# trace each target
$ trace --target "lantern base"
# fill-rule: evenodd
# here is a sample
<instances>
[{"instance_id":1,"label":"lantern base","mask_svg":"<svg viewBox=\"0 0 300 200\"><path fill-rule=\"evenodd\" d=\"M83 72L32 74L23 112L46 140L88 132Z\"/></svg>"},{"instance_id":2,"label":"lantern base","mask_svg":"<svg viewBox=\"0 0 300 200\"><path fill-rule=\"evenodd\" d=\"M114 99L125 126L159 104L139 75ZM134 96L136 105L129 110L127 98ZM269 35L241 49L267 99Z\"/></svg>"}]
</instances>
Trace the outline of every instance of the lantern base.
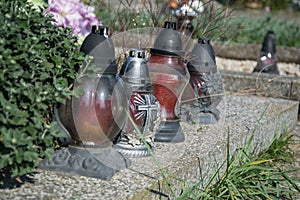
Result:
<instances>
[{"instance_id":1,"label":"lantern base","mask_svg":"<svg viewBox=\"0 0 300 200\"><path fill-rule=\"evenodd\" d=\"M220 117L220 111L215 107L208 107L204 110L201 108L197 106L186 104L181 106L181 120L187 122L189 122L197 124L213 124L217 123Z\"/></svg>"},{"instance_id":2,"label":"lantern base","mask_svg":"<svg viewBox=\"0 0 300 200\"><path fill-rule=\"evenodd\" d=\"M263 61L260 58L258 61L256 66L253 71L254 72L264 73L275 74L279 75L279 71L275 60L274 58L267 58L267 59Z\"/></svg>"},{"instance_id":3,"label":"lantern base","mask_svg":"<svg viewBox=\"0 0 300 200\"><path fill-rule=\"evenodd\" d=\"M154 142L150 141L146 140L148 147L147 149L146 145L143 143L135 145L129 143L125 141L121 141L116 144L113 146L118 152L127 157L146 157L151 155L151 154L148 149L149 148L150 148L153 153L154 146Z\"/></svg>"},{"instance_id":4,"label":"lantern base","mask_svg":"<svg viewBox=\"0 0 300 200\"><path fill-rule=\"evenodd\" d=\"M185 139L184 133L182 131L181 126L178 119L175 120L163 121L160 123L159 130L155 135L154 142L160 142L175 143L179 143L184 141Z\"/></svg>"},{"instance_id":5,"label":"lantern base","mask_svg":"<svg viewBox=\"0 0 300 200\"><path fill-rule=\"evenodd\" d=\"M55 152L51 160L46 159L42 160L39 164L39 168L52 171L62 172L81 175L106 180L110 180L114 174L123 169L127 168L130 164L130 160L126 158L111 147L105 148L90 148L73 146L69 146L69 147L61 149Z\"/></svg>"}]
</instances>

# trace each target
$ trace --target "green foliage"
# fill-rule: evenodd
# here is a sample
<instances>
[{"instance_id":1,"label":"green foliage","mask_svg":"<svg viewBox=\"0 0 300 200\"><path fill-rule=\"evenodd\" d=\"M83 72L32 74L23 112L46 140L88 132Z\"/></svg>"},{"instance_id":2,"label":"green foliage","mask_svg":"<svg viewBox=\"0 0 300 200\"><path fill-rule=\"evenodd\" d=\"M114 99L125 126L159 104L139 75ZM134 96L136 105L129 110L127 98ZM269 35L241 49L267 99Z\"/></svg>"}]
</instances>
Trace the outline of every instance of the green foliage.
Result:
<instances>
[{"instance_id":1,"label":"green foliage","mask_svg":"<svg viewBox=\"0 0 300 200\"><path fill-rule=\"evenodd\" d=\"M300 26L291 21L281 20L275 17L267 16L262 17L252 18L235 18L236 23L240 23L241 25L240 29L236 33L236 35L232 38L226 37L221 39L224 41L232 40L232 41L240 43L254 43L261 44L264 38L264 37L268 30L273 30L276 36L276 44L282 46L287 46L300 47Z\"/></svg>"},{"instance_id":2,"label":"green foliage","mask_svg":"<svg viewBox=\"0 0 300 200\"><path fill-rule=\"evenodd\" d=\"M158 0L154 3L153 1L146 1L142 2L143 9L131 9L135 6L133 1L125 1L119 0L119 6L112 7L106 0L93 1L92 5L96 8L95 13L102 21L105 25L109 26L110 32L115 32L126 31L130 29L138 28L155 27L161 27L166 19L164 15L156 10L160 4Z\"/></svg>"},{"instance_id":3,"label":"green foliage","mask_svg":"<svg viewBox=\"0 0 300 200\"><path fill-rule=\"evenodd\" d=\"M45 17L41 10L44 9L34 9L32 4L28 4L26 0L0 0L0 74L1 84L0 103L1 107L0 116L0 168L10 169L13 176L21 175L31 171L37 166L39 157L50 157L54 151L54 138L60 136L55 123L51 122L52 114L52 106L57 103L64 103L66 98L72 96L72 90L70 86L76 75L75 66L81 64L84 58L78 50L77 38L73 37L69 29L57 28L53 27L50 17Z\"/></svg>"},{"instance_id":4,"label":"green foliage","mask_svg":"<svg viewBox=\"0 0 300 200\"><path fill-rule=\"evenodd\" d=\"M194 31L192 37L197 38L205 36L210 38L214 41L228 41L242 43L252 43L261 44L268 30L272 30L275 32L277 45L293 47L300 47L300 26L292 21L283 20L276 17L277 13L273 12L268 15L256 16L252 16L245 18L237 17L228 10L227 7L213 8L213 4L206 4L207 10L198 17L192 20ZM120 7L116 8L113 8L102 0L93 2L93 5L96 9L97 16L102 20L105 25L109 26L111 33L116 31L117 32L124 31L135 28L152 27L162 27L165 20L177 21L175 17L170 15L166 15L156 11L153 9L160 6L158 5L152 5L152 7L147 4L148 0L144 2L143 7L140 11L131 9L131 4L120 0Z\"/></svg>"},{"instance_id":5,"label":"green foliage","mask_svg":"<svg viewBox=\"0 0 300 200\"><path fill-rule=\"evenodd\" d=\"M269 6L270 6L271 10L279 10L287 8L288 4L292 1L290 0L262 0L264 1L258 0L228 0L230 2L234 2L234 5L239 7L247 2L255 1L262 4L262 7ZM228 1L224 0L222 1L226 2Z\"/></svg>"},{"instance_id":6,"label":"green foliage","mask_svg":"<svg viewBox=\"0 0 300 200\"><path fill-rule=\"evenodd\" d=\"M276 133L273 139L265 150L258 150L258 144L254 144L253 140L256 130L256 126L252 133L242 148L238 149L233 152L230 151L230 130L228 130L227 137L227 159L218 167L213 175L209 177L206 184L202 179L195 185L183 189L182 194L176 199L233 199L231 200L240 199L295 199L295 197L300 191L297 180L290 178L287 174L291 172L299 170L300 169L288 170L284 171L278 166L276 166L276 162L286 161L293 161L293 155L291 149L289 149L288 145L292 136L290 135L283 135L279 136ZM258 119L257 125L260 123L267 110L268 106L267 106ZM285 158L287 156L291 157L292 159ZM225 171L221 170L224 166Z\"/></svg>"},{"instance_id":7,"label":"green foliage","mask_svg":"<svg viewBox=\"0 0 300 200\"><path fill-rule=\"evenodd\" d=\"M294 156L294 152L289 146L290 143L291 145L292 138L293 136L297 137L294 135L287 134L279 137L275 137L271 142L269 146L264 150L260 152L258 157L262 159L268 160L272 160L273 162L284 163L289 163L293 162Z\"/></svg>"},{"instance_id":8,"label":"green foliage","mask_svg":"<svg viewBox=\"0 0 300 200\"><path fill-rule=\"evenodd\" d=\"M282 135L284 136L274 138L267 149L255 155L255 150L251 151L247 148L252 142L253 137L250 138L244 148L239 149L235 152L230 154L228 145L228 155L227 159L208 180L207 184L205 186L202 179L195 185L184 189L183 193L176 199L259 199L295 199L300 190L297 180L293 179L287 175L289 173L300 169L286 170L282 170L277 164L278 160L283 161L284 156L290 153L286 145L287 145L290 140L291 136ZM226 168L224 174L221 169L225 164Z\"/></svg>"},{"instance_id":9,"label":"green foliage","mask_svg":"<svg viewBox=\"0 0 300 200\"><path fill-rule=\"evenodd\" d=\"M257 155L256 148L250 150L254 134L251 136L243 148L239 149L233 153L229 151L229 132L228 134L227 159L208 180L207 184L205 186L202 179L195 185L185 188L182 194L176 199L233 199L231 200L240 199L295 199L295 197L300 191L297 180L290 178L287 174L300 169L287 170L283 170L275 163L281 161L287 161L286 156L292 156L291 151L287 146L290 141L291 135L284 135L280 137L275 137L268 147ZM226 167L224 174L221 169L223 166Z\"/></svg>"},{"instance_id":10,"label":"green foliage","mask_svg":"<svg viewBox=\"0 0 300 200\"><path fill-rule=\"evenodd\" d=\"M209 7L208 11L201 14L201 16L193 20L194 30L193 37L196 38L202 37L204 36L210 38L214 41L221 40L229 40L236 35L237 31L235 30L240 30L242 22L239 18L234 17L231 12L227 10L227 7L213 9Z\"/></svg>"},{"instance_id":11,"label":"green foliage","mask_svg":"<svg viewBox=\"0 0 300 200\"><path fill-rule=\"evenodd\" d=\"M286 9L288 5L291 1L292 0L265 0L267 1L263 1L263 6L270 6L270 9L273 10L277 10Z\"/></svg>"},{"instance_id":12,"label":"green foliage","mask_svg":"<svg viewBox=\"0 0 300 200\"><path fill-rule=\"evenodd\" d=\"M271 10L279 10L287 8L291 0L269 0L265 2L264 3L265 6L268 5L270 6Z\"/></svg>"}]
</instances>

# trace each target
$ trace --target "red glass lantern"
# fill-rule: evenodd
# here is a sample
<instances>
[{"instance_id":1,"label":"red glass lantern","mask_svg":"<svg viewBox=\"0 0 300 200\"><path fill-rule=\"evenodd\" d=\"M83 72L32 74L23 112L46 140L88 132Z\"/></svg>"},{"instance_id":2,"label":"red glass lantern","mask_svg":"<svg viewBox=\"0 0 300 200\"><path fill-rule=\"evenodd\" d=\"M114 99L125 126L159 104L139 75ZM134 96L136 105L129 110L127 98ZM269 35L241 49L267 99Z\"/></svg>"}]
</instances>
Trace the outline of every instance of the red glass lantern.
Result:
<instances>
[{"instance_id":1,"label":"red glass lantern","mask_svg":"<svg viewBox=\"0 0 300 200\"><path fill-rule=\"evenodd\" d=\"M159 101L161 108L161 122L159 131L155 134L155 141L160 142L183 142L185 138L180 125L179 108L181 95L189 80L189 74L185 65L183 62L183 57L185 53L182 48L182 43L180 35L176 30L176 23L172 22L165 22L165 28L160 32L155 41L154 46L150 51L150 57L148 62L149 70L153 88L153 94Z\"/></svg>"}]
</instances>

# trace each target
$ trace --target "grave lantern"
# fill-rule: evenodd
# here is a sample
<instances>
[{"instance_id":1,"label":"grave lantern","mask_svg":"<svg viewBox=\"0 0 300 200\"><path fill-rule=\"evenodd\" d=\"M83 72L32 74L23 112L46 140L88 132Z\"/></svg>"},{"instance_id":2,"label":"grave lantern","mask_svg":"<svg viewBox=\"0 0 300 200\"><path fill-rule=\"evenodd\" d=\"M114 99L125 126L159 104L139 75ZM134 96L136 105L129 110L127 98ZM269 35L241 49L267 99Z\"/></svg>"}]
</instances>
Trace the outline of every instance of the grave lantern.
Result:
<instances>
[{"instance_id":1,"label":"grave lantern","mask_svg":"<svg viewBox=\"0 0 300 200\"><path fill-rule=\"evenodd\" d=\"M158 99L161 109L161 121L159 130L155 135L155 141L160 142L184 142L185 137L180 124L179 110L181 95L189 80L189 74L185 65L183 62L183 57L185 53L182 47L181 35L176 30L176 23L167 21L163 29L159 33L154 43L154 47L150 49L150 57L148 61L150 76L152 83L154 96Z\"/></svg>"},{"instance_id":2,"label":"grave lantern","mask_svg":"<svg viewBox=\"0 0 300 200\"><path fill-rule=\"evenodd\" d=\"M207 124L215 123L218 121L220 113L216 107L220 102L223 94L222 81L221 75L217 72L217 68L216 64L214 51L209 38L202 37L198 39L198 43L194 47L188 56L188 60L187 67L190 74L190 78L189 85L186 89L184 93L182 101L186 103L182 108L183 118L188 121L192 119L194 123ZM191 116L189 120L187 116Z\"/></svg>"},{"instance_id":3,"label":"grave lantern","mask_svg":"<svg viewBox=\"0 0 300 200\"><path fill-rule=\"evenodd\" d=\"M114 46L111 39L107 35L107 27L97 26L93 26L91 32L85 39L82 44L81 51L93 59L89 62L85 63L78 73L78 78L75 80L73 88L75 89L79 88L83 90L83 94L78 97L74 97L65 104L57 108L56 118L62 130L72 138L72 143L66 148L60 150L55 153L52 160L44 160L40 165L41 168L78 174L108 180L118 171L125 168L129 165L129 160L119 153L112 147L112 143L121 129L125 122L126 112L128 105L124 99L126 96L122 82L117 75L117 66L115 62L115 57Z\"/></svg>"},{"instance_id":4,"label":"grave lantern","mask_svg":"<svg viewBox=\"0 0 300 200\"><path fill-rule=\"evenodd\" d=\"M254 68L253 72L258 72L274 74L279 74L279 71L277 66L276 49L276 39L275 34L273 31L269 30L265 36L259 56L256 67Z\"/></svg>"},{"instance_id":5,"label":"grave lantern","mask_svg":"<svg viewBox=\"0 0 300 200\"><path fill-rule=\"evenodd\" d=\"M129 55L122 67L119 74L126 86L127 90L129 105L129 112L124 126L114 147L122 154L129 157L136 157L149 156L150 154L147 148L153 150L154 144L154 135L156 126L159 122L160 111L159 110L159 104L156 98L152 94L152 87L147 64L145 57L145 51L137 49L130 49Z\"/></svg>"}]
</instances>

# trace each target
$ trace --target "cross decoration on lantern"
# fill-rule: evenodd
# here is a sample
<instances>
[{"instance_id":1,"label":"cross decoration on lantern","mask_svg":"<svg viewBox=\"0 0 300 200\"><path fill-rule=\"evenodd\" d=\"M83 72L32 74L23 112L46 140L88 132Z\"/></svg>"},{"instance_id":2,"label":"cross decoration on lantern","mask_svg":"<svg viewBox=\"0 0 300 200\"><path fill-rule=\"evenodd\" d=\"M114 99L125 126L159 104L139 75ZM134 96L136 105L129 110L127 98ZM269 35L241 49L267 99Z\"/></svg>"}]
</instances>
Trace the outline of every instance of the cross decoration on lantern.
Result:
<instances>
[{"instance_id":1,"label":"cross decoration on lantern","mask_svg":"<svg viewBox=\"0 0 300 200\"><path fill-rule=\"evenodd\" d=\"M143 126L146 127L144 130L143 128L143 135L145 135L145 131L147 131L147 126L148 127L149 127L151 118L152 111L157 111L158 107L158 105L154 103L153 102L153 96L148 94L143 94L144 98L145 99L141 98L135 99L135 101L133 101L137 104L136 106L136 110L139 111L143 111L141 112L140 112L135 115L136 119L138 119L142 116L144 116L145 114L146 113L145 122ZM152 100L151 98L152 96Z\"/></svg>"}]
</instances>

